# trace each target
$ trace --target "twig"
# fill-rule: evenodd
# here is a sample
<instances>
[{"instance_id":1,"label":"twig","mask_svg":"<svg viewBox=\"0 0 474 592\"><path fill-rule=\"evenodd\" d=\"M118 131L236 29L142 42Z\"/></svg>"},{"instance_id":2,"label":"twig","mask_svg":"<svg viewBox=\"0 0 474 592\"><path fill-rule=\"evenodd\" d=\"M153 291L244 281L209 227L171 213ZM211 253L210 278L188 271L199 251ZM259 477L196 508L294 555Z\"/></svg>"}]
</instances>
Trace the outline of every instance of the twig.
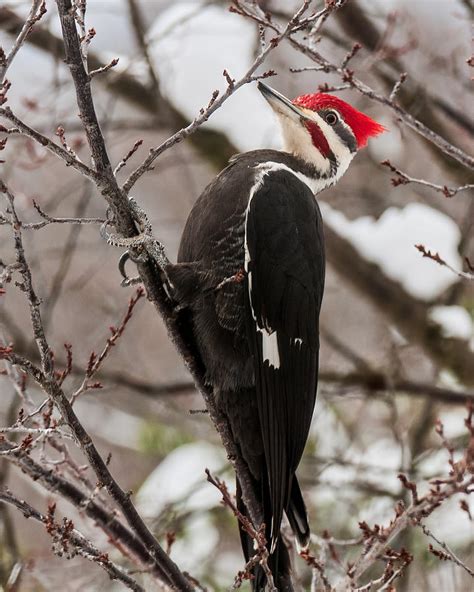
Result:
<instances>
[{"instance_id":1,"label":"twig","mask_svg":"<svg viewBox=\"0 0 474 592\"><path fill-rule=\"evenodd\" d=\"M17 53L25 41L27 37L33 28L36 22L38 22L46 12L45 0L33 0L28 16L8 55L0 55L0 85L3 83L6 73Z\"/></svg>"},{"instance_id":2,"label":"twig","mask_svg":"<svg viewBox=\"0 0 474 592\"><path fill-rule=\"evenodd\" d=\"M89 78L91 79L96 76L100 74L104 73L115 67L119 62L119 58L114 58L116 59L113 59L107 64L90 72L89 73Z\"/></svg>"},{"instance_id":3,"label":"twig","mask_svg":"<svg viewBox=\"0 0 474 592\"><path fill-rule=\"evenodd\" d=\"M403 83L407 80L407 74L408 73L405 72L401 73L398 80L394 85L392 90L389 96L389 100L390 102L394 102L398 94Z\"/></svg>"},{"instance_id":4,"label":"twig","mask_svg":"<svg viewBox=\"0 0 474 592\"><path fill-rule=\"evenodd\" d=\"M193 592L188 581L171 560L147 528L132 502L129 493L122 490L111 474L106 462L102 458L87 432L79 421L69 401L57 382L48 380L42 371L27 360L13 353L0 350L1 357L20 367L32 377L37 383L52 399L60 411L64 420L71 430L78 444L84 453L96 475L101 486L105 488L118 505L131 528L146 547L150 556L154 561L157 571L170 585L181 586L183 591Z\"/></svg>"},{"instance_id":5,"label":"twig","mask_svg":"<svg viewBox=\"0 0 474 592\"><path fill-rule=\"evenodd\" d=\"M0 500L18 509L26 519L31 518L45 525L47 531L53 539L53 548L57 547L56 553L60 556L64 554L69 557L74 552L98 565L107 572L112 580L119 580L128 588L136 592L145 592L144 588L128 575L124 569L110 560L107 553L102 552L90 541L74 528L72 522L64 519L63 525L54 521L54 511L49 510L48 515L41 513L25 501L19 499L6 489L0 489Z\"/></svg>"},{"instance_id":6,"label":"twig","mask_svg":"<svg viewBox=\"0 0 474 592\"><path fill-rule=\"evenodd\" d=\"M40 355L42 368L47 379L53 379L54 368L52 354L46 339L41 319L40 302L33 287L31 272L26 259L22 240L21 227L21 223L17 215L14 202L14 197L2 180L0 180L0 192L5 194L9 203L13 223L12 228L14 239L15 251L19 270L24 281L20 286L27 298L30 312L30 317L34 335Z\"/></svg>"},{"instance_id":7,"label":"twig","mask_svg":"<svg viewBox=\"0 0 474 592\"><path fill-rule=\"evenodd\" d=\"M64 161L69 166L73 167L85 176L95 182L99 181L98 180L97 174L89 167L76 158L69 152L32 128L26 124L13 113L9 107L0 107L0 116L12 122L17 127L7 131L11 134L22 134L32 139Z\"/></svg>"},{"instance_id":8,"label":"twig","mask_svg":"<svg viewBox=\"0 0 474 592\"><path fill-rule=\"evenodd\" d=\"M332 592L332 587L328 578L326 574L325 566L323 562L317 559L308 549L303 549L305 550L300 551L299 555L306 563L311 569L313 573L313 580L317 583L317 574L319 574L319 577L324 587L325 592Z\"/></svg>"},{"instance_id":9,"label":"twig","mask_svg":"<svg viewBox=\"0 0 474 592\"><path fill-rule=\"evenodd\" d=\"M37 212L44 219L42 222L30 223L22 223L22 230L39 230L51 224L65 224L80 225L103 224L106 220L103 218L89 218L67 217L53 217L43 211L42 210L35 200L33 200L33 205ZM0 224L13 224L0 213Z\"/></svg>"},{"instance_id":10,"label":"twig","mask_svg":"<svg viewBox=\"0 0 474 592\"><path fill-rule=\"evenodd\" d=\"M113 173L115 175L124 167L127 162L133 155L143 143L143 139L140 139L135 142L133 146L130 150L118 164L114 170Z\"/></svg>"},{"instance_id":11,"label":"twig","mask_svg":"<svg viewBox=\"0 0 474 592\"><path fill-rule=\"evenodd\" d=\"M425 180L412 177L408 175L396 167L388 160L385 160L380 163L390 169L398 177L390 179L394 187L411 183L417 184L431 188L438 192L443 194L445 197L450 198L456 195L457 193L474 189L474 184L468 184L455 188L449 187L445 185L439 185Z\"/></svg>"},{"instance_id":12,"label":"twig","mask_svg":"<svg viewBox=\"0 0 474 592\"><path fill-rule=\"evenodd\" d=\"M140 5L136 0L128 0L128 6L134 33L142 55L147 67L151 93L152 93L157 106L162 100L160 90L158 77L156 73L153 61L150 55L147 37L147 29ZM198 9L202 11L202 4ZM182 23L181 18L179 23Z\"/></svg>"},{"instance_id":13,"label":"twig","mask_svg":"<svg viewBox=\"0 0 474 592\"><path fill-rule=\"evenodd\" d=\"M414 247L423 254L421 255L434 261L441 266L445 267L461 278L469 280L474 282L474 273L460 271L453 267L449 264L443 259L441 257L438 252L431 251L421 244L418 244Z\"/></svg>"},{"instance_id":14,"label":"twig","mask_svg":"<svg viewBox=\"0 0 474 592\"><path fill-rule=\"evenodd\" d=\"M83 393L91 388L98 388L97 384L91 386L89 382L100 369L103 363L118 340L121 337L133 314L134 309L139 300L144 296L144 292L143 288L139 287L129 301L127 310L123 318L118 327L110 326L111 336L107 340L105 345L98 357L93 351L90 357L86 373L81 385L73 394L70 400L72 406L78 397Z\"/></svg>"},{"instance_id":15,"label":"twig","mask_svg":"<svg viewBox=\"0 0 474 592\"><path fill-rule=\"evenodd\" d=\"M14 450L15 445L5 439L0 439L0 453L10 453L5 456L6 460L14 464L34 481L39 483L49 491L55 494L59 494L92 519L108 534L113 543L125 550L153 572L154 567L147 549L136 535L130 530L118 519L115 511L106 509L96 500L86 495L75 485L61 476L45 468L35 461L24 450ZM157 574L161 576L161 570Z\"/></svg>"},{"instance_id":16,"label":"twig","mask_svg":"<svg viewBox=\"0 0 474 592\"><path fill-rule=\"evenodd\" d=\"M410 506L406 508L401 500L395 508L395 516L386 528L376 525L372 528L364 522L360 524L364 539L364 550L350 567L346 577L342 578L334 588L334 592L344 592L354 589L354 585L363 574L381 557L388 554L393 557L395 552L389 549L389 543L410 525L419 525L421 521L431 514L444 502L458 493L474 494L474 460L470 451L474 445L474 427L472 421L474 407L471 405L468 409L468 415L465 424L469 432L470 441L464 454L464 458L454 466L447 478L431 480L431 487L428 493L421 497L418 494L416 485L408 480L403 474L399 476L406 488L411 492L412 502ZM445 446L449 446L446 442ZM404 558L408 561L408 557Z\"/></svg>"},{"instance_id":17,"label":"twig","mask_svg":"<svg viewBox=\"0 0 474 592\"><path fill-rule=\"evenodd\" d=\"M454 554L454 552L450 549L446 543L438 539L425 524L421 523L418 526L422 529L425 535L426 535L436 542L444 551L444 553L437 552L430 544L430 551L441 560L449 560L453 562L457 565L463 568L470 576L474 578L474 571L470 568Z\"/></svg>"},{"instance_id":18,"label":"twig","mask_svg":"<svg viewBox=\"0 0 474 592\"><path fill-rule=\"evenodd\" d=\"M267 542L265 536L265 524L263 523L257 528L253 525L249 519L240 512L231 497L225 483L212 475L210 471L206 469L207 480L219 490L222 496L222 504L230 509L238 521L240 526L254 541L258 557L258 563L261 565L267 579L267 584L269 592L278 592L275 586L273 575L268 564L269 554L267 547ZM252 564L257 563L252 560Z\"/></svg>"},{"instance_id":19,"label":"twig","mask_svg":"<svg viewBox=\"0 0 474 592\"><path fill-rule=\"evenodd\" d=\"M348 52L344 58L341 63L341 68L343 69L347 68L347 67L349 63L355 55L359 52L362 47L363 46L359 43L354 43L352 49Z\"/></svg>"}]
</instances>

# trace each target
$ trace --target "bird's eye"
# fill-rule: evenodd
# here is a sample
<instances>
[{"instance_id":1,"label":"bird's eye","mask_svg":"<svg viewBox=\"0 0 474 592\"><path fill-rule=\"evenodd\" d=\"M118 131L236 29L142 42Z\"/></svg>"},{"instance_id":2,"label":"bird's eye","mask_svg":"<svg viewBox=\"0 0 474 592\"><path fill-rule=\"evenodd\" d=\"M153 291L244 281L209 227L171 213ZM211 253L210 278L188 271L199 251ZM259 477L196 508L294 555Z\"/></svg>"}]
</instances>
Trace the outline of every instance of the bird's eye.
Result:
<instances>
[{"instance_id":1,"label":"bird's eye","mask_svg":"<svg viewBox=\"0 0 474 592\"><path fill-rule=\"evenodd\" d=\"M333 111L329 111L325 116L325 120L329 125L334 126L338 121L339 120L338 115L337 113Z\"/></svg>"}]
</instances>

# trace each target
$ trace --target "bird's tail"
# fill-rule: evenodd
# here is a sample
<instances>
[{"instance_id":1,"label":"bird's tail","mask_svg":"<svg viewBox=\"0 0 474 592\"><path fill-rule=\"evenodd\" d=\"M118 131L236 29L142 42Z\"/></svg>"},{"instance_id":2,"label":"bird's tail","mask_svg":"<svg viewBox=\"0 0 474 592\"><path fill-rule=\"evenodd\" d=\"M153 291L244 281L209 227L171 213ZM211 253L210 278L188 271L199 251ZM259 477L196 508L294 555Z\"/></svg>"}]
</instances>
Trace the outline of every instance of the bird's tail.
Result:
<instances>
[{"instance_id":1,"label":"bird's tail","mask_svg":"<svg viewBox=\"0 0 474 592\"><path fill-rule=\"evenodd\" d=\"M304 548L309 544L310 538L310 531L306 507L302 495L296 475L292 478L292 485L290 498L286 514L292 530L296 537L299 548Z\"/></svg>"},{"instance_id":2,"label":"bird's tail","mask_svg":"<svg viewBox=\"0 0 474 592\"><path fill-rule=\"evenodd\" d=\"M281 592L294 592L291 580L291 564L288 550L280 535L279 535L274 551L269 555L268 566L272 574L276 588ZM266 587L267 579L263 568L259 563L250 571L253 577L252 582L252 592L264 592ZM239 524L239 529L242 548L247 563L255 554L254 541ZM245 505L242 499L241 488L237 479L236 496L238 509L244 516L248 517ZM263 504L266 523L270 524L271 520L271 516L267 516L269 505L269 497L263 491ZM270 529L267 526L267 540L269 540ZM297 486L301 502L302 502L301 492ZM300 508L300 504L297 503L295 507ZM295 531L296 537L297 535L299 540L299 534ZM300 514L293 514L296 516Z\"/></svg>"}]
</instances>

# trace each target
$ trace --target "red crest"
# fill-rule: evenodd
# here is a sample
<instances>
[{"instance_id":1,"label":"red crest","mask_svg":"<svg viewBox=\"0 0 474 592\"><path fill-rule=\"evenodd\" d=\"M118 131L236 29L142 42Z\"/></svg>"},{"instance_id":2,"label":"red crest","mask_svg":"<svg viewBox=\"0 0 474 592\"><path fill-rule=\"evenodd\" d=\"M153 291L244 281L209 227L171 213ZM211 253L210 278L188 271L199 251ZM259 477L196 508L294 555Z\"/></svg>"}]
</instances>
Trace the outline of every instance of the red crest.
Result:
<instances>
[{"instance_id":1,"label":"red crest","mask_svg":"<svg viewBox=\"0 0 474 592\"><path fill-rule=\"evenodd\" d=\"M339 112L345 123L351 127L357 142L358 148L366 146L368 139L387 131L385 127L356 109L346 102L338 97L333 95L322 93L301 95L293 100L293 104L314 111L325 109L333 109Z\"/></svg>"}]
</instances>

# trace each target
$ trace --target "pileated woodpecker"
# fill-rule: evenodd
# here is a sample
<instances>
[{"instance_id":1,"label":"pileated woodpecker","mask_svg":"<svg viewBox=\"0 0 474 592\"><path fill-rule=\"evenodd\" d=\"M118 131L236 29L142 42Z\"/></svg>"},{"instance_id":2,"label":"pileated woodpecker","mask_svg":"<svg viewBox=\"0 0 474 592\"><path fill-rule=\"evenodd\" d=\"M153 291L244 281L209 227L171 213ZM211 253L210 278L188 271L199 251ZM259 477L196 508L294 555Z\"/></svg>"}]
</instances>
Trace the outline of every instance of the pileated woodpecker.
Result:
<instances>
[{"instance_id":1,"label":"pileated woodpecker","mask_svg":"<svg viewBox=\"0 0 474 592\"><path fill-rule=\"evenodd\" d=\"M169 277L180 301L191 311L194 335L206 370L207 381L212 385L218 407L228 418L236 442L253 478L255 495L262 505L270 556L269 563L278 591L292 590L288 552L279 534L284 512L301 548L308 544L310 533L305 505L295 473L303 453L311 422L317 390L319 345L319 316L324 287L325 261L322 219L315 195L336 183L347 169L357 150L366 145L369 138L385 131L381 125L335 96L321 93L301 95L292 102L260 81L258 87L278 117L282 128L286 151L257 150L237 155L203 192L191 211L182 236L177 265L169 267ZM261 565L253 569L253 590L265 590L266 578ZM253 542L241 528L240 535L246 561L254 554ZM240 512L247 514L237 480L237 499Z\"/></svg>"}]
</instances>

